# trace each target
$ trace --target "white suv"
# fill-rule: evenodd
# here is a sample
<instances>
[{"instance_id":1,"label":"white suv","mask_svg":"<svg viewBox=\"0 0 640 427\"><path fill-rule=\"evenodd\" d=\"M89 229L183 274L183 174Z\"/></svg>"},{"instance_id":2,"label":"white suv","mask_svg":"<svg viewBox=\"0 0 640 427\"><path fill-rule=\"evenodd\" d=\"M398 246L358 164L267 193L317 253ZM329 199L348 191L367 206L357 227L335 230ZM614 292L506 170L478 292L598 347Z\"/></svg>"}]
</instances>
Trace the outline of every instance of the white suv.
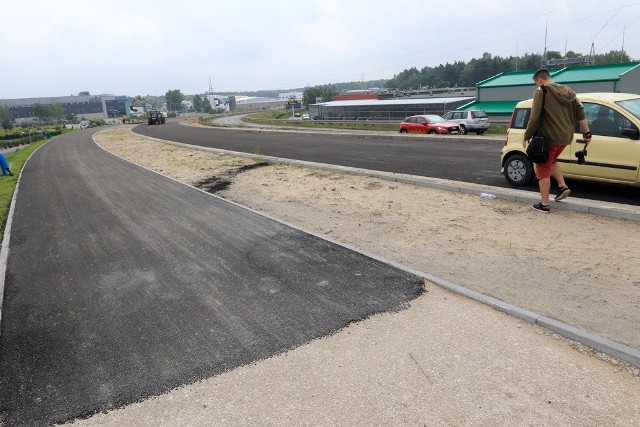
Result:
<instances>
[{"instance_id":1,"label":"white suv","mask_svg":"<svg viewBox=\"0 0 640 427\"><path fill-rule=\"evenodd\" d=\"M461 133L466 134L469 132L474 132L479 135L482 135L488 128L490 124L487 114L484 110L469 110L465 111L451 111L442 116L445 120L458 123L460 125Z\"/></svg>"}]
</instances>

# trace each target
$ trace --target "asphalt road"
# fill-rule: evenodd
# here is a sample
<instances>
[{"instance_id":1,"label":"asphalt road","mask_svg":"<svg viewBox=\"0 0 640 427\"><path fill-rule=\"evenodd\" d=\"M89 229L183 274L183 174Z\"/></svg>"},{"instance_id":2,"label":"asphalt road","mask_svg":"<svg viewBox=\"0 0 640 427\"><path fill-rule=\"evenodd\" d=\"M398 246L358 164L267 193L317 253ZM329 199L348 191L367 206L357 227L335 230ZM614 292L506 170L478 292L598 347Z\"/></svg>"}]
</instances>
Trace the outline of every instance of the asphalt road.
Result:
<instances>
[{"instance_id":1,"label":"asphalt road","mask_svg":"<svg viewBox=\"0 0 640 427\"><path fill-rule=\"evenodd\" d=\"M0 339L0 425L48 425L124 405L277 354L333 332L373 313L398 309L423 291L419 278L352 251L287 226L236 205L125 162L100 149L91 141L91 129L61 137L40 148L26 164L21 179L10 241Z\"/></svg>"},{"instance_id":2,"label":"asphalt road","mask_svg":"<svg viewBox=\"0 0 640 427\"><path fill-rule=\"evenodd\" d=\"M334 134L245 130L213 127L208 128L185 126L173 121L159 126L140 125L133 129L139 134L182 143L249 153L374 170L440 178L506 188L510 187L500 172L500 154L504 141L501 137L480 139L465 137L418 137L394 135ZM568 180L574 195L582 198L634 205L640 205L637 188L597 184ZM538 192L536 182L522 189Z\"/></svg>"},{"instance_id":3,"label":"asphalt road","mask_svg":"<svg viewBox=\"0 0 640 427\"><path fill-rule=\"evenodd\" d=\"M135 132L145 135L167 140L208 147L308 161L423 176L457 176L459 180L471 182L498 182L505 179L499 174L498 162L500 149L503 143L493 140L489 140L471 144L463 140L443 138L439 139L393 138L385 135L379 136L363 135L350 133L338 134L244 130L212 127L208 128L185 126L173 122L158 126L141 125L134 128ZM456 164L457 171L450 171L451 167Z\"/></svg>"}]
</instances>

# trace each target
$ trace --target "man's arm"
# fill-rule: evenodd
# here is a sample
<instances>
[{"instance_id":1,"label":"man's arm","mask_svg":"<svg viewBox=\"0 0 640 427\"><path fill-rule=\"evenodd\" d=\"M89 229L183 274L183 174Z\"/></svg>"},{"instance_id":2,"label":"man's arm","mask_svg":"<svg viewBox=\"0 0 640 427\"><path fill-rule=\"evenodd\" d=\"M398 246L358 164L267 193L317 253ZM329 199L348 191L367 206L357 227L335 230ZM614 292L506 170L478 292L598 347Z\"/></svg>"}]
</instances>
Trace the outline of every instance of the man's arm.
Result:
<instances>
[{"instance_id":1,"label":"man's arm","mask_svg":"<svg viewBox=\"0 0 640 427\"><path fill-rule=\"evenodd\" d=\"M591 134L586 118L582 118L584 119L579 120L579 122L583 132L583 137L586 141L586 146L590 145L591 139Z\"/></svg>"},{"instance_id":2,"label":"man's arm","mask_svg":"<svg viewBox=\"0 0 640 427\"><path fill-rule=\"evenodd\" d=\"M586 118L583 106L581 102L576 99L574 101L574 109L576 118L580 125L583 132L583 137L586 141L586 146L588 146L591 141L591 133Z\"/></svg>"}]
</instances>

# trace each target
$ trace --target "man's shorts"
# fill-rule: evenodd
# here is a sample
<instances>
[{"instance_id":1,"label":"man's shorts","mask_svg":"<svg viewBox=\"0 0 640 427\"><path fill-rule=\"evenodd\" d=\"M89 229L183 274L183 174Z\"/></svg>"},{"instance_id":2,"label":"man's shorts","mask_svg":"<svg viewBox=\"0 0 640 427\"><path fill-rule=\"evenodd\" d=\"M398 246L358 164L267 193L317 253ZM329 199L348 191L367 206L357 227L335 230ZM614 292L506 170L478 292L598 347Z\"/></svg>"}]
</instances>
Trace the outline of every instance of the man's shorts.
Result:
<instances>
[{"instance_id":1,"label":"man's shorts","mask_svg":"<svg viewBox=\"0 0 640 427\"><path fill-rule=\"evenodd\" d=\"M539 163L535 164L535 168L536 176L538 180L548 178L551 176L551 169L553 164L557 162L557 159L563 151L567 146L565 145L549 144L549 160L545 163Z\"/></svg>"}]
</instances>

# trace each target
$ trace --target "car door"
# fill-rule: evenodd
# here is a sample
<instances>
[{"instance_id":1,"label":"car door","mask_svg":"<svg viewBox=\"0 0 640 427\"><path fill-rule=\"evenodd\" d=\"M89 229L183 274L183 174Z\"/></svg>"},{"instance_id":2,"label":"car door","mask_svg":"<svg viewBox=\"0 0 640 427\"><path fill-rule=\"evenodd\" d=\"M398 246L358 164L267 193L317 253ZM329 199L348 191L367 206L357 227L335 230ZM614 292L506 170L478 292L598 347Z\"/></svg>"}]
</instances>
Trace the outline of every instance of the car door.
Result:
<instances>
[{"instance_id":1,"label":"car door","mask_svg":"<svg viewBox=\"0 0 640 427\"><path fill-rule=\"evenodd\" d=\"M415 130L415 121L416 123L415 117L408 117L402 122L404 123L404 127L407 131L408 132L414 132Z\"/></svg>"},{"instance_id":2,"label":"car door","mask_svg":"<svg viewBox=\"0 0 640 427\"><path fill-rule=\"evenodd\" d=\"M428 131L427 120L423 117L418 116L417 118L416 116L416 126L414 130L416 132L422 133L426 133Z\"/></svg>"},{"instance_id":3,"label":"car door","mask_svg":"<svg viewBox=\"0 0 640 427\"><path fill-rule=\"evenodd\" d=\"M630 130L638 131L638 126L632 122L622 109L593 102L584 102L583 104L592 135L592 141L587 149L586 164L578 166L575 152L583 149L585 145L576 141L582 137L577 134L571 146L571 174L587 177L627 182L635 182L638 177L638 167L640 163L640 141L624 135Z\"/></svg>"}]
</instances>

